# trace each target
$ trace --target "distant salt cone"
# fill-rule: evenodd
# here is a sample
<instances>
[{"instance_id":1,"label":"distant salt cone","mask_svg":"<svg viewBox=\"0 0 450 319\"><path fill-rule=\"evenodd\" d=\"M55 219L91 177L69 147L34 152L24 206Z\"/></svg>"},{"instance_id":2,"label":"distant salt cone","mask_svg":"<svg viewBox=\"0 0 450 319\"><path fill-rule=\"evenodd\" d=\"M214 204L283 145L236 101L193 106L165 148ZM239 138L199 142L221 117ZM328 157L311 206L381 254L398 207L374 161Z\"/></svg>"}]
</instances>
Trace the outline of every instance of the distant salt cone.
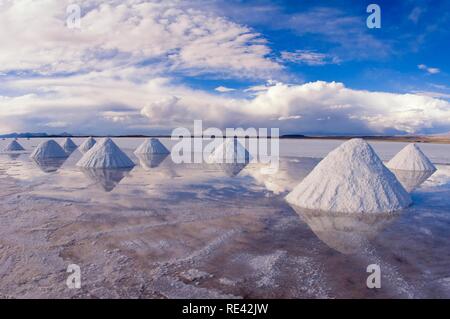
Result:
<instances>
[{"instance_id":1,"label":"distant salt cone","mask_svg":"<svg viewBox=\"0 0 450 319\"><path fill-rule=\"evenodd\" d=\"M155 138L150 138L152 139L147 139L136 149L134 153L137 154L158 154L162 155L166 154L170 154L170 152L159 140Z\"/></svg>"},{"instance_id":2,"label":"distant salt cone","mask_svg":"<svg viewBox=\"0 0 450 319\"><path fill-rule=\"evenodd\" d=\"M393 158L388 162L387 167L391 169L397 170L420 171L436 171L436 167L432 163L416 144L409 144L404 148Z\"/></svg>"},{"instance_id":3,"label":"distant salt cone","mask_svg":"<svg viewBox=\"0 0 450 319\"><path fill-rule=\"evenodd\" d=\"M94 138L90 137L84 141L80 146L79 148L78 148L80 152L85 153L89 151L96 143L96 140Z\"/></svg>"},{"instance_id":4,"label":"distant salt cone","mask_svg":"<svg viewBox=\"0 0 450 319\"><path fill-rule=\"evenodd\" d=\"M70 153L74 151L78 147L73 141L71 138L66 138L63 144L63 149L67 152L65 153Z\"/></svg>"},{"instance_id":5,"label":"distant salt cone","mask_svg":"<svg viewBox=\"0 0 450 319\"><path fill-rule=\"evenodd\" d=\"M80 167L89 168L107 168L111 169L120 168L129 168L135 166L133 162L110 138L106 138L99 142L86 153L84 155L76 165Z\"/></svg>"},{"instance_id":6,"label":"distant salt cone","mask_svg":"<svg viewBox=\"0 0 450 319\"><path fill-rule=\"evenodd\" d=\"M30 156L32 158L38 160L42 159L61 158L66 158L67 156L66 152L64 150L58 143L53 140L48 140L44 142L43 142L37 146Z\"/></svg>"},{"instance_id":7,"label":"distant salt cone","mask_svg":"<svg viewBox=\"0 0 450 319\"><path fill-rule=\"evenodd\" d=\"M22 151L26 150L15 140L12 140L3 150L3 152L11 152Z\"/></svg>"},{"instance_id":8,"label":"distant salt cone","mask_svg":"<svg viewBox=\"0 0 450 319\"><path fill-rule=\"evenodd\" d=\"M305 208L314 210L344 213L374 213L393 212L405 208L411 204L410 196L393 174L383 164L370 145L361 139L353 139L344 143L336 149L329 153L293 191L287 195L286 199L290 204Z\"/></svg>"},{"instance_id":9,"label":"distant salt cone","mask_svg":"<svg viewBox=\"0 0 450 319\"><path fill-rule=\"evenodd\" d=\"M225 142L219 146L209 155L208 159L208 163L215 164L236 163L247 164L252 160L252 156L250 154L240 142L235 138L226 138Z\"/></svg>"}]
</instances>

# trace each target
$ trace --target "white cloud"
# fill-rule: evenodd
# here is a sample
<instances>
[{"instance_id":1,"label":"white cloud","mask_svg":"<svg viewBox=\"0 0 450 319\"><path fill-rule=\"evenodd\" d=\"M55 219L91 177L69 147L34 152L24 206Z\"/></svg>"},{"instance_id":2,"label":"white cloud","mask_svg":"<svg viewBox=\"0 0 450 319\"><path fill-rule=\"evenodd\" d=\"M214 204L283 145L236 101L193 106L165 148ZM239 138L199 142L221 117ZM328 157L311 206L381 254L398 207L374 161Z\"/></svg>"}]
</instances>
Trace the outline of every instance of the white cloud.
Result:
<instances>
[{"instance_id":1,"label":"white cloud","mask_svg":"<svg viewBox=\"0 0 450 319\"><path fill-rule=\"evenodd\" d=\"M225 76L254 77L262 77L281 70L281 66L267 57L271 52L261 35L248 28L207 12L187 3L174 0L160 1L155 0L141 1L134 0L110 1L91 0L82 4L81 29L70 29L65 26L66 14L66 6L73 1L49 0L34 1L22 0L0 1L0 42L2 46L0 53L0 72L17 71L29 71L50 74L58 72L73 72L95 70L104 70L119 66L124 67L138 63L149 68L151 72L183 71L195 74L204 73L219 73Z\"/></svg>"},{"instance_id":2,"label":"white cloud","mask_svg":"<svg viewBox=\"0 0 450 319\"><path fill-rule=\"evenodd\" d=\"M281 60L301 64L305 64L311 66L320 66L328 64L335 64L339 63L339 59L326 54L312 51L308 50L297 50L293 52L283 51L281 53Z\"/></svg>"},{"instance_id":3,"label":"white cloud","mask_svg":"<svg viewBox=\"0 0 450 319\"><path fill-rule=\"evenodd\" d=\"M244 90L244 92L250 93L257 94L261 92L266 91L271 87L275 85L280 82L278 82L273 80L269 80L264 84L251 86Z\"/></svg>"},{"instance_id":4,"label":"white cloud","mask_svg":"<svg viewBox=\"0 0 450 319\"><path fill-rule=\"evenodd\" d=\"M418 69L423 70L430 74L435 74L440 73L440 69L426 66L425 64L419 64L418 67Z\"/></svg>"},{"instance_id":5,"label":"white cloud","mask_svg":"<svg viewBox=\"0 0 450 319\"><path fill-rule=\"evenodd\" d=\"M180 85L168 78L143 77L139 82L128 74L134 74L134 69L113 70L61 78L32 78L24 80L9 80L4 84L10 89L25 90L26 94L0 98L0 120L1 134L16 131L48 131L56 133L62 131L91 134L150 133L170 133L172 128L180 126L191 127L195 119L201 119L209 126L222 127L280 127L282 133L364 134L401 133L439 132L450 131L450 102L418 94L398 94L347 89L342 83L328 82L315 82L298 85L277 84L246 98L237 98L214 94ZM49 128L49 123L69 122L66 127Z\"/></svg>"},{"instance_id":6,"label":"white cloud","mask_svg":"<svg viewBox=\"0 0 450 319\"><path fill-rule=\"evenodd\" d=\"M282 116L278 118L278 121L282 121L291 120L300 119L303 117L300 115L292 115L290 116Z\"/></svg>"},{"instance_id":7,"label":"white cloud","mask_svg":"<svg viewBox=\"0 0 450 319\"><path fill-rule=\"evenodd\" d=\"M412 93L419 95L421 95L435 98L446 99L450 99L450 94L448 93L439 92L429 91L415 91Z\"/></svg>"},{"instance_id":8,"label":"white cloud","mask_svg":"<svg viewBox=\"0 0 450 319\"><path fill-rule=\"evenodd\" d=\"M174 126L191 126L194 120L201 119L208 125L223 127L248 126L281 127L282 132L315 133L413 132L450 130L449 102L418 94L397 94L352 90L339 83L316 82L299 85L289 85L273 81L246 89L247 98L207 92L180 84L173 74L199 74L212 73L219 77L243 77L268 79L282 70L282 66L270 58L271 52L264 38L254 30L209 12L191 2L171 0L166 1L114 0L109 1L91 0L83 2L81 29L68 29L65 25L66 5L73 1L47 0L17 0L13 1L0 1L0 44L0 70L2 82L0 101L0 133L31 131L67 132L88 134L151 133L168 133ZM338 14L338 19L327 21L321 32L325 35L344 40L344 27L357 21ZM295 27L305 26L311 29L322 27L316 18L330 18L332 12L319 10L312 16L304 15L296 16ZM330 63L330 57L309 51L297 51L287 57L311 64ZM428 73L435 73L439 69L422 66ZM348 38L362 39L362 33L356 32ZM358 48L362 43L358 40L351 48ZM226 92L229 88L219 87L217 92ZM372 51L383 46L369 46ZM342 40L342 48L349 47Z\"/></svg>"},{"instance_id":9,"label":"white cloud","mask_svg":"<svg viewBox=\"0 0 450 319\"><path fill-rule=\"evenodd\" d=\"M216 87L215 90L216 91L221 93L225 93L235 91L235 89L222 86L218 86L220 87Z\"/></svg>"},{"instance_id":10,"label":"white cloud","mask_svg":"<svg viewBox=\"0 0 450 319\"><path fill-rule=\"evenodd\" d=\"M408 16L409 17L407 18L416 24L418 23L420 18L424 12L424 8L418 7L414 7L413 9Z\"/></svg>"}]
</instances>

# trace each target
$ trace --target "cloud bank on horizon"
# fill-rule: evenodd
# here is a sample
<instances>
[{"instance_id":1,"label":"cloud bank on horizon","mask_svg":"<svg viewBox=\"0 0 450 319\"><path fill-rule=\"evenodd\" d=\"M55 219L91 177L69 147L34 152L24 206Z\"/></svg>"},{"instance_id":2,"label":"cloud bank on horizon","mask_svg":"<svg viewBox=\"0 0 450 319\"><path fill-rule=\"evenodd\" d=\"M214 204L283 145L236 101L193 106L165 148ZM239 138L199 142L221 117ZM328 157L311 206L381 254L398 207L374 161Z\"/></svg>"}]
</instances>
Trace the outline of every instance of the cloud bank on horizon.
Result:
<instances>
[{"instance_id":1,"label":"cloud bank on horizon","mask_svg":"<svg viewBox=\"0 0 450 319\"><path fill-rule=\"evenodd\" d=\"M66 24L66 7L74 1L46 0L0 1L0 82L0 133L31 131L57 133L64 131L86 134L134 134L169 133L175 127L192 125L194 120L203 120L205 125L219 127L279 127L282 133L337 134L372 134L441 133L450 131L450 110L447 59L442 51L449 48L449 31L444 27L450 19L447 15L433 19L433 26L426 21L443 7L429 7L419 1L404 7L404 20L394 21L390 27L389 9L383 17L385 27L375 32L367 29L365 7L355 8L341 3L339 7L327 7L326 3L304 4L292 7L282 2L261 1L243 4L239 1L197 1L91 0L81 2L81 28L69 29ZM392 36L392 30L400 27L413 31ZM430 59L430 49L435 55Z\"/></svg>"}]
</instances>

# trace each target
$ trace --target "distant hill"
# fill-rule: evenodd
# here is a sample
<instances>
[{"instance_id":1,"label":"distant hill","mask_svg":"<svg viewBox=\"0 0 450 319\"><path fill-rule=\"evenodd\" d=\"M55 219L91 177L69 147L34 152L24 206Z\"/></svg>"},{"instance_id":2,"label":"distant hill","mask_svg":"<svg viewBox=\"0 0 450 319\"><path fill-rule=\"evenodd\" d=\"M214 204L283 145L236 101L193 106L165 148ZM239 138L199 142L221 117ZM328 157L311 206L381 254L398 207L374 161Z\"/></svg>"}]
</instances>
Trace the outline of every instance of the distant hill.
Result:
<instances>
[{"instance_id":1,"label":"distant hill","mask_svg":"<svg viewBox=\"0 0 450 319\"><path fill-rule=\"evenodd\" d=\"M307 138L307 136L300 134L285 134L287 135L282 135L281 138Z\"/></svg>"},{"instance_id":2,"label":"distant hill","mask_svg":"<svg viewBox=\"0 0 450 319\"><path fill-rule=\"evenodd\" d=\"M24 133L13 133L1 135L0 134L0 138L34 138L53 137L71 137L72 135L68 133L65 132L60 134L50 134L52 135L45 133L33 133L28 132Z\"/></svg>"}]
</instances>

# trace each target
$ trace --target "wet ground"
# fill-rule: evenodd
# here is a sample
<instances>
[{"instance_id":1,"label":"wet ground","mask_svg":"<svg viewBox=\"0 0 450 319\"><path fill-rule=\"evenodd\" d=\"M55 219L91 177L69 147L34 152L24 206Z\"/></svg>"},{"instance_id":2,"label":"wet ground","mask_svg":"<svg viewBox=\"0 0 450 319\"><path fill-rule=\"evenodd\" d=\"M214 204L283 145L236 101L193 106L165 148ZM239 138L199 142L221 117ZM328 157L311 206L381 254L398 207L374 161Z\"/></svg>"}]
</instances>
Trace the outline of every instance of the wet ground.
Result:
<instances>
[{"instance_id":1,"label":"wet ground","mask_svg":"<svg viewBox=\"0 0 450 319\"><path fill-rule=\"evenodd\" d=\"M291 154L291 146L284 146L289 152L282 151L279 173L268 175L263 164L251 164L245 167L219 166L195 164L175 165L170 158L137 158L130 153L140 141L119 143L138 165L132 171L82 170L74 166L81 154L76 150L67 161L58 163L37 163L30 160L27 153L17 156L0 155L0 297L7 298L224 298L385 298L450 298L450 170L445 153L439 148L430 156L439 168L432 176L418 176L395 172L412 194L414 205L398 214L369 216L326 214L289 206L283 198L318 162L329 145L324 146L322 141L315 141L305 154ZM368 264L380 264L382 274L381 289L367 289ZM68 264L78 264L81 269L82 289L67 289ZM383 158L394 153L402 147L390 142L388 147L374 146ZM23 141L29 150L36 142Z\"/></svg>"}]
</instances>

